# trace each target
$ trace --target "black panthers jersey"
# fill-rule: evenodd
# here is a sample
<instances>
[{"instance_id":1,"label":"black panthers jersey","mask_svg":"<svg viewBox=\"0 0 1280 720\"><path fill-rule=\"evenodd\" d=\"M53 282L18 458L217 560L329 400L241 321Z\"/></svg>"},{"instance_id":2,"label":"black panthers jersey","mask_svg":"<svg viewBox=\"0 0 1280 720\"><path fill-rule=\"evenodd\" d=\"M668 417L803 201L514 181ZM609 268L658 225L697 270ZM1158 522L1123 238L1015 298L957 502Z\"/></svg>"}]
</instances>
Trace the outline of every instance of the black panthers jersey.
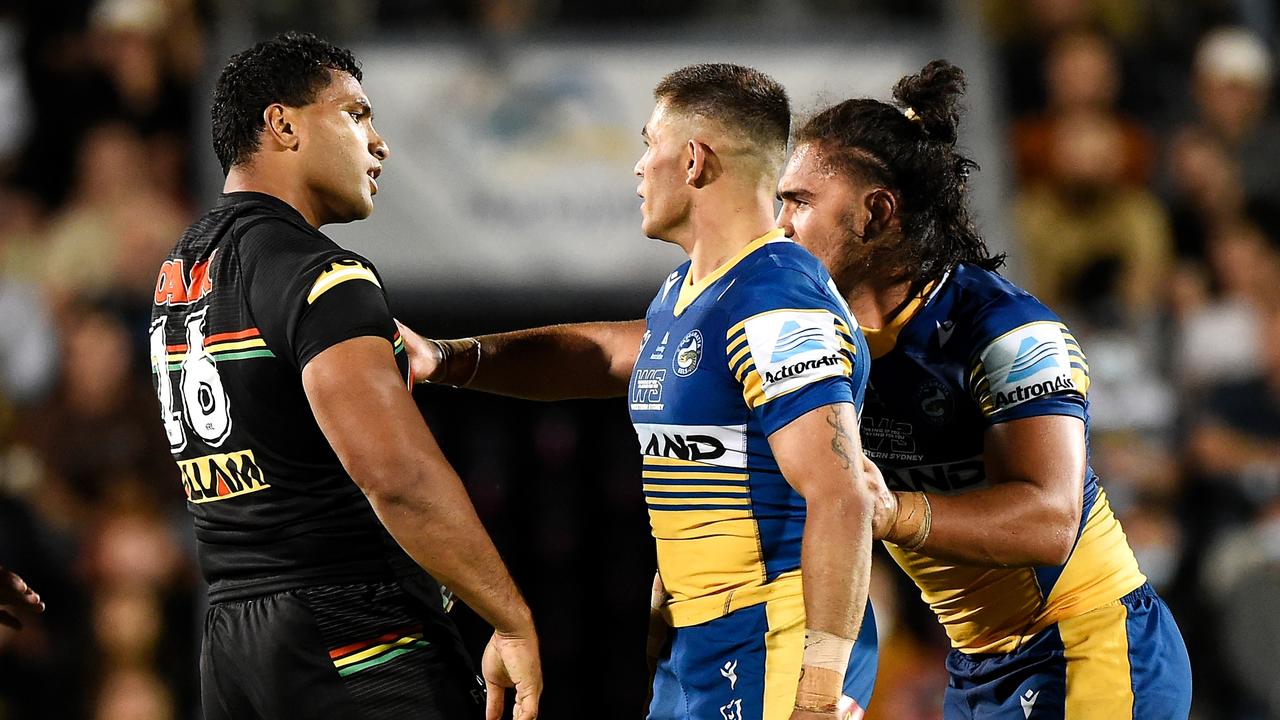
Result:
<instances>
[{"instance_id":1,"label":"black panthers jersey","mask_svg":"<svg viewBox=\"0 0 1280 720\"><path fill-rule=\"evenodd\" d=\"M194 522L201 566L214 601L266 594L310 584L373 580L420 572L381 525L363 494L345 471L314 419L300 379L303 366L328 347L356 336L383 336L409 384L408 360L379 277L371 262L336 245L282 200L257 192L226 193L211 211L188 228L165 261L157 279L150 332L151 366L165 430Z\"/></svg>"}]
</instances>

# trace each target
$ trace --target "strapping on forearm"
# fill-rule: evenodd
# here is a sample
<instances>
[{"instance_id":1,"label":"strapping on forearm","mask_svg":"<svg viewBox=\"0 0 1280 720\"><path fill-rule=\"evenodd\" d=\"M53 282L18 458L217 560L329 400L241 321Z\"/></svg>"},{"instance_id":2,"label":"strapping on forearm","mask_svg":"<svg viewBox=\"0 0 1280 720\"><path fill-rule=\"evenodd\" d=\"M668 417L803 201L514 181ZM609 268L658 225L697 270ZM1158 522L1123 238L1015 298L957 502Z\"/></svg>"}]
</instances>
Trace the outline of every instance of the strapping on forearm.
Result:
<instances>
[{"instance_id":1,"label":"strapping on forearm","mask_svg":"<svg viewBox=\"0 0 1280 720\"><path fill-rule=\"evenodd\" d=\"M481 342L475 337L457 339L427 339L436 349L439 354L439 372L435 374L438 379L431 381L459 387L466 387L473 381L478 371L482 350Z\"/></svg>"},{"instance_id":2,"label":"strapping on forearm","mask_svg":"<svg viewBox=\"0 0 1280 720\"><path fill-rule=\"evenodd\" d=\"M908 493L898 493L899 500L897 513L892 526L886 536L887 541L909 550L919 550L928 539L932 526L932 509L926 493L920 492L910 492Z\"/></svg>"},{"instance_id":3,"label":"strapping on forearm","mask_svg":"<svg viewBox=\"0 0 1280 720\"><path fill-rule=\"evenodd\" d=\"M835 711L842 694L844 677L855 641L821 630L806 629L801 676L797 690L795 707L806 711L827 713Z\"/></svg>"}]
</instances>

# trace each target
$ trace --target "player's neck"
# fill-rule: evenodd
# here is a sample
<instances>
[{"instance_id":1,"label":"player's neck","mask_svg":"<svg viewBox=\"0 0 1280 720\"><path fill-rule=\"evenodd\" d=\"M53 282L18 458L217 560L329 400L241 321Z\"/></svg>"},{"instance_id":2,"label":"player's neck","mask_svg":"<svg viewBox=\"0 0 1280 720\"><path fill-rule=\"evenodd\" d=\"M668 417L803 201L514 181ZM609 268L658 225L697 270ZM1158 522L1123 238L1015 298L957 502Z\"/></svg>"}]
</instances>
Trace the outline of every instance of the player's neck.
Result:
<instances>
[{"instance_id":1,"label":"player's neck","mask_svg":"<svg viewBox=\"0 0 1280 720\"><path fill-rule=\"evenodd\" d=\"M309 225L317 229L323 224L318 209L311 200L310 193L289 178L279 173L268 172L250 165L244 166L231 167L224 183L223 193L248 191L270 195L288 204L302 215Z\"/></svg>"},{"instance_id":2,"label":"player's neck","mask_svg":"<svg viewBox=\"0 0 1280 720\"><path fill-rule=\"evenodd\" d=\"M756 194L704 199L692 209L686 236L681 243L691 259L691 266L688 276L689 282L696 283L716 270L754 240L768 233L776 227L772 211L772 202L766 198L763 202Z\"/></svg>"},{"instance_id":3,"label":"player's neck","mask_svg":"<svg viewBox=\"0 0 1280 720\"><path fill-rule=\"evenodd\" d=\"M910 299L911 282L906 279L883 279L868 278L865 280L854 284L851 291L846 293L846 301L861 327L871 329L881 329L900 313Z\"/></svg>"}]
</instances>

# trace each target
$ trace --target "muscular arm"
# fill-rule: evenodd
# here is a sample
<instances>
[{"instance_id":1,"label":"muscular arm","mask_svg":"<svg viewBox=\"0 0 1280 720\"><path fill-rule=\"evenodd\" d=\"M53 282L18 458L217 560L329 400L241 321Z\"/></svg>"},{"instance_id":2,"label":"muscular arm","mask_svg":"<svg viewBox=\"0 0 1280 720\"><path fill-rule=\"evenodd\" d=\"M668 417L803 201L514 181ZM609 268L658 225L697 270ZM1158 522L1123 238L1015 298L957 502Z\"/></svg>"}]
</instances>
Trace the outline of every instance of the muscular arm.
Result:
<instances>
[{"instance_id":1,"label":"muscular arm","mask_svg":"<svg viewBox=\"0 0 1280 720\"><path fill-rule=\"evenodd\" d=\"M304 388L317 422L349 474L366 495L380 520L405 551L420 565L447 586L499 632L533 637L532 616L475 512L460 479L443 456L405 387L387 340L374 337L357 337L328 347L307 364L302 374Z\"/></svg>"},{"instance_id":2,"label":"muscular arm","mask_svg":"<svg viewBox=\"0 0 1280 720\"><path fill-rule=\"evenodd\" d=\"M932 531L918 552L940 559L991 566L1055 566L1067 561L1079 529L1086 458L1084 424L1071 416L1052 415L1020 419L994 425L985 433L983 458L991 488L952 496L928 495L932 510ZM907 494L895 493L900 499Z\"/></svg>"},{"instance_id":3,"label":"muscular arm","mask_svg":"<svg viewBox=\"0 0 1280 720\"><path fill-rule=\"evenodd\" d=\"M538 400L617 397L625 395L645 328L644 320L621 322L601 322L558 325L477 337L480 345L464 344L443 369L437 367L438 354L428 341L401 326L413 360L415 380L449 383L507 396Z\"/></svg>"},{"instance_id":4,"label":"muscular arm","mask_svg":"<svg viewBox=\"0 0 1280 720\"><path fill-rule=\"evenodd\" d=\"M785 478L806 500L806 512L801 561L807 632L822 631L851 641L856 640L866 605L870 574L872 522L875 496L863 468L854 407L848 403L838 403L811 410L771 435L768 440ZM807 655L801 681L801 697L805 695L806 683L820 682L818 672L810 672ZM833 704L839 697L838 676L829 691L834 693Z\"/></svg>"}]
</instances>

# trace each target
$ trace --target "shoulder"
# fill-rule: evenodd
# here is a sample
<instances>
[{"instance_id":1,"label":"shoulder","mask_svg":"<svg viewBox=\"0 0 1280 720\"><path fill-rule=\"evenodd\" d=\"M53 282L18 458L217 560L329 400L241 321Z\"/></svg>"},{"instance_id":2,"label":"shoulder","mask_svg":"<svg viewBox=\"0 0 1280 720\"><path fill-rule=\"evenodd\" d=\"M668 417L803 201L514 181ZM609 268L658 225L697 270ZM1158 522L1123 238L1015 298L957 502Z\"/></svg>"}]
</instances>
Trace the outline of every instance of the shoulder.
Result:
<instances>
[{"instance_id":1,"label":"shoulder","mask_svg":"<svg viewBox=\"0 0 1280 720\"><path fill-rule=\"evenodd\" d=\"M280 280L311 281L317 275L351 266L361 267L371 275L377 276L377 270L368 259L357 253L342 247L319 231L284 217L269 215L248 217L238 220L234 232L238 240L237 249L244 271L249 275L264 274L279 276Z\"/></svg>"},{"instance_id":2,"label":"shoulder","mask_svg":"<svg viewBox=\"0 0 1280 720\"><path fill-rule=\"evenodd\" d=\"M1059 317L1031 294L994 272L963 264L955 269L949 279L952 304L950 319L955 323L957 336L964 338L972 351L978 352L992 342L1030 324L1050 324L1066 329Z\"/></svg>"},{"instance_id":3,"label":"shoulder","mask_svg":"<svg viewBox=\"0 0 1280 720\"><path fill-rule=\"evenodd\" d=\"M734 286L729 288L723 298L732 305L771 307L783 307L798 300L809 302L817 301L826 304L834 300L838 294L825 269L815 257L791 241L776 241L769 244L744 260L734 276Z\"/></svg>"},{"instance_id":4,"label":"shoulder","mask_svg":"<svg viewBox=\"0 0 1280 720\"><path fill-rule=\"evenodd\" d=\"M1084 398L1089 386L1088 365L1080 345L1060 318L1032 296L994 273L961 265L953 278L957 284L950 289L952 305L949 320L954 323L955 347L953 351L967 356L970 387L989 418L1003 417L1007 419L1044 410L1034 401L1051 396L1074 395ZM1022 410L1012 409L1025 404Z\"/></svg>"}]
</instances>

